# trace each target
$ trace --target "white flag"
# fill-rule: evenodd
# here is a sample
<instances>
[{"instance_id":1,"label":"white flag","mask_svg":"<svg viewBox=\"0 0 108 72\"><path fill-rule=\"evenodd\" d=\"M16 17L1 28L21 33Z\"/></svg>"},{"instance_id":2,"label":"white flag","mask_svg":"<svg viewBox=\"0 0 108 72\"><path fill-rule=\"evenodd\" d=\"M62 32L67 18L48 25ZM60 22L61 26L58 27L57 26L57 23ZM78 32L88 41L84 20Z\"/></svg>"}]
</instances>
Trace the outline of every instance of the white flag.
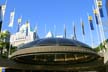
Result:
<instances>
[{"instance_id":1,"label":"white flag","mask_svg":"<svg viewBox=\"0 0 108 72\"><path fill-rule=\"evenodd\" d=\"M2 8L2 17L4 21L5 12L6 10L7 0L5 2L5 4L3 4L1 10Z\"/></svg>"},{"instance_id":2,"label":"white flag","mask_svg":"<svg viewBox=\"0 0 108 72\"><path fill-rule=\"evenodd\" d=\"M13 27L14 19L15 11L14 11L10 13L10 20L9 27Z\"/></svg>"},{"instance_id":3,"label":"white flag","mask_svg":"<svg viewBox=\"0 0 108 72\"><path fill-rule=\"evenodd\" d=\"M34 29L34 32L36 32L36 34L38 29L37 24Z\"/></svg>"},{"instance_id":4,"label":"white flag","mask_svg":"<svg viewBox=\"0 0 108 72\"><path fill-rule=\"evenodd\" d=\"M2 5L2 16L4 20L5 11L6 9L6 5Z\"/></svg>"},{"instance_id":5,"label":"white flag","mask_svg":"<svg viewBox=\"0 0 108 72\"><path fill-rule=\"evenodd\" d=\"M18 23L19 25L22 21L22 15L19 19L18 17Z\"/></svg>"}]
</instances>

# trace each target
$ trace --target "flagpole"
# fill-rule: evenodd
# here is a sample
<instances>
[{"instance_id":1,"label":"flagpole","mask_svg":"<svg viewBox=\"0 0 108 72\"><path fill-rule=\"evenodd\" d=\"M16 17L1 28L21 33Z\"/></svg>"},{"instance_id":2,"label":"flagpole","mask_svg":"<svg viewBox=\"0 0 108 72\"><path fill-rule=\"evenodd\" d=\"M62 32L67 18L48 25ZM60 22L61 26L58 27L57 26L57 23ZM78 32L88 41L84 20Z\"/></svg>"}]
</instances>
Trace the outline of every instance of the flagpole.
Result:
<instances>
[{"instance_id":1,"label":"flagpole","mask_svg":"<svg viewBox=\"0 0 108 72\"><path fill-rule=\"evenodd\" d=\"M93 16L95 20L96 27L96 31L98 39L98 45L100 42L99 34L96 21L95 16ZM93 8L95 7L92 7L93 13L95 9ZM99 48L101 51L100 45Z\"/></svg>"},{"instance_id":2,"label":"flagpole","mask_svg":"<svg viewBox=\"0 0 108 72\"><path fill-rule=\"evenodd\" d=\"M101 37L102 43L104 46L105 36L103 28L102 21L100 14L100 11L98 14L99 24L99 29ZM98 10L99 12L99 8L100 7L96 6L96 2L97 3L99 2L96 0L94 0L95 6Z\"/></svg>"},{"instance_id":3,"label":"flagpole","mask_svg":"<svg viewBox=\"0 0 108 72\"><path fill-rule=\"evenodd\" d=\"M56 25L54 23L54 37L56 37Z\"/></svg>"},{"instance_id":4,"label":"flagpole","mask_svg":"<svg viewBox=\"0 0 108 72\"><path fill-rule=\"evenodd\" d=\"M9 43L9 47L8 58L10 58L11 50L11 43Z\"/></svg>"},{"instance_id":5,"label":"flagpole","mask_svg":"<svg viewBox=\"0 0 108 72\"><path fill-rule=\"evenodd\" d=\"M80 30L82 30L82 34L83 42L85 42L83 31L83 29ZM80 18L81 26L82 29L82 18Z\"/></svg>"},{"instance_id":6,"label":"flagpole","mask_svg":"<svg viewBox=\"0 0 108 72\"><path fill-rule=\"evenodd\" d=\"M91 44L92 46L91 47L93 48L93 40L92 33L90 27L90 23L89 25L90 32ZM89 14L87 12L87 17L89 17ZM89 19L88 22L89 24Z\"/></svg>"},{"instance_id":7,"label":"flagpole","mask_svg":"<svg viewBox=\"0 0 108 72\"><path fill-rule=\"evenodd\" d=\"M45 25L45 36L46 34L46 23Z\"/></svg>"}]
</instances>

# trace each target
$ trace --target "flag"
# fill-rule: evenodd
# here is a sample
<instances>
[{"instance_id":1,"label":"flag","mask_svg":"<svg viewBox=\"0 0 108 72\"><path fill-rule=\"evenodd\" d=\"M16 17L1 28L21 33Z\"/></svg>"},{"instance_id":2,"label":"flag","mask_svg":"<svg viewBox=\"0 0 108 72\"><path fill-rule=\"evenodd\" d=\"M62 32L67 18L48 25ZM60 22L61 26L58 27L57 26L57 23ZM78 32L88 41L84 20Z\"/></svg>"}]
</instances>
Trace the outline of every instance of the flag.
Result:
<instances>
[{"instance_id":1,"label":"flag","mask_svg":"<svg viewBox=\"0 0 108 72\"><path fill-rule=\"evenodd\" d=\"M4 20L4 18L6 8L6 4L2 5L2 16Z\"/></svg>"},{"instance_id":2,"label":"flag","mask_svg":"<svg viewBox=\"0 0 108 72\"><path fill-rule=\"evenodd\" d=\"M76 41L76 33L75 24L74 27L74 38Z\"/></svg>"},{"instance_id":3,"label":"flag","mask_svg":"<svg viewBox=\"0 0 108 72\"><path fill-rule=\"evenodd\" d=\"M7 3L7 0L4 2L6 3L2 5L2 17L4 21L5 12Z\"/></svg>"},{"instance_id":4,"label":"flag","mask_svg":"<svg viewBox=\"0 0 108 72\"><path fill-rule=\"evenodd\" d=\"M38 39L39 37L37 32L38 30L37 24L34 29L34 39Z\"/></svg>"},{"instance_id":5,"label":"flag","mask_svg":"<svg viewBox=\"0 0 108 72\"><path fill-rule=\"evenodd\" d=\"M104 17L102 6L100 9L99 7L100 16L103 17Z\"/></svg>"},{"instance_id":6,"label":"flag","mask_svg":"<svg viewBox=\"0 0 108 72\"><path fill-rule=\"evenodd\" d=\"M28 24L29 22L27 20L26 25L26 36L28 36Z\"/></svg>"},{"instance_id":7,"label":"flag","mask_svg":"<svg viewBox=\"0 0 108 72\"><path fill-rule=\"evenodd\" d=\"M94 28L92 20L92 16L88 16L88 18L90 25L91 30L94 30Z\"/></svg>"},{"instance_id":8,"label":"flag","mask_svg":"<svg viewBox=\"0 0 108 72\"><path fill-rule=\"evenodd\" d=\"M54 23L54 35L56 38L56 25Z\"/></svg>"},{"instance_id":9,"label":"flag","mask_svg":"<svg viewBox=\"0 0 108 72\"><path fill-rule=\"evenodd\" d=\"M22 17L18 18L18 23L19 25L22 21Z\"/></svg>"},{"instance_id":10,"label":"flag","mask_svg":"<svg viewBox=\"0 0 108 72\"><path fill-rule=\"evenodd\" d=\"M19 32L20 25L22 21L22 17L18 18L18 27L17 32Z\"/></svg>"},{"instance_id":11,"label":"flag","mask_svg":"<svg viewBox=\"0 0 108 72\"><path fill-rule=\"evenodd\" d=\"M98 10L96 9L94 9L94 12L96 24L99 24L98 17Z\"/></svg>"},{"instance_id":12,"label":"flag","mask_svg":"<svg viewBox=\"0 0 108 72\"><path fill-rule=\"evenodd\" d=\"M10 14L10 20L9 27L13 27L14 19L15 11L12 11Z\"/></svg>"},{"instance_id":13,"label":"flag","mask_svg":"<svg viewBox=\"0 0 108 72\"><path fill-rule=\"evenodd\" d=\"M97 2L97 6L99 9L100 17L104 17L102 6L102 0L98 0Z\"/></svg>"},{"instance_id":14,"label":"flag","mask_svg":"<svg viewBox=\"0 0 108 72\"><path fill-rule=\"evenodd\" d=\"M0 7L0 31L1 33L2 23L2 16L1 11L2 13L1 5Z\"/></svg>"},{"instance_id":15,"label":"flag","mask_svg":"<svg viewBox=\"0 0 108 72\"><path fill-rule=\"evenodd\" d=\"M5 72L5 68L4 67L0 67L0 72Z\"/></svg>"},{"instance_id":16,"label":"flag","mask_svg":"<svg viewBox=\"0 0 108 72\"><path fill-rule=\"evenodd\" d=\"M17 32L19 32L20 27L18 23L18 27Z\"/></svg>"},{"instance_id":17,"label":"flag","mask_svg":"<svg viewBox=\"0 0 108 72\"><path fill-rule=\"evenodd\" d=\"M84 22L82 21L81 20L82 30L83 35L85 35L84 26Z\"/></svg>"},{"instance_id":18,"label":"flag","mask_svg":"<svg viewBox=\"0 0 108 72\"><path fill-rule=\"evenodd\" d=\"M64 23L64 38L66 38L66 27Z\"/></svg>"},{"instance_id":19,"label":"flag","mask_svg":"<svg viewBox=\"0 0 108 72\"><path fill-rule=\"evenodd\" d=\"M37 24L34 29L34 32L36 32L36 34L38 29Z\"/></svg>"}]
</instances>

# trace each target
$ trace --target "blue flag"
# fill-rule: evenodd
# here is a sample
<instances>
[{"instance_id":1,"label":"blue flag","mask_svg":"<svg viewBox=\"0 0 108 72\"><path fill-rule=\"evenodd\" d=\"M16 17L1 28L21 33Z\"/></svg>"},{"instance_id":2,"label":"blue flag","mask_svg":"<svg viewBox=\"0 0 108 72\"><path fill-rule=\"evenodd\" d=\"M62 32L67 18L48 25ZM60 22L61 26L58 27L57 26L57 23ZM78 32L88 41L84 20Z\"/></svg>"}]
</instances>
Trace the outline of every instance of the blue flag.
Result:
<instances>
[{"instance_id":1,"label":"blue flag","mask_svg":"<svg viewBox=\"0 0 108 72\"><path fill-rule=\"evenodd\" d=\"M104 17L103 11L102 7L99 8L100 16L103 17Z\"/></svg>"},{"instance_id":2,"label":"blue flag","mask_svg":"<svg viewBox=\"0 0 108 72\"><path fill-rule=\"evenodd\" d=\"M94 30L94 28L92 20L88 21L90 22L90 26L91 30Z\"/></svg>"},{"instance_id":3,"label":"blue flag","mask_svg":"<svg viewBox=\"0 0 108 72\"><path fill-rule=\"evenodd\" d=\"M100 17L104 17L102 6L102 0L98 0L100 1L97 1L97 5L99 9Z\"/></svg>"},{"instance_id":4,"label":"blue flag","mask_svg":"<svg viewBox=\"0 0 108 72\"><path fill-rule=\"evenodd\" d=\"M95 14L96 25L97 24L99 24L97 15Z\"/></svg>"},{"instance_id":5,"label":"blue flag","mask_svg":"<svg viewBox=\"0 0 108 72\"><path fill-rule=\"evenodd\" d=\"M97 17L98 13L97 9L94 9L94 12L96 24L99 24L98 17L98 15Z\"/></svg>"},{"instance_id":6,"label":"blue flag","mask_svg":"<svg viewBox=\"0 0 108 72\"><path fill-rule=\"evenodd\" d=\"M94 30L93 21L92 20L92 16L88 16L88 18L90 25L91 30Z\"/></svg>"}]
</instances>

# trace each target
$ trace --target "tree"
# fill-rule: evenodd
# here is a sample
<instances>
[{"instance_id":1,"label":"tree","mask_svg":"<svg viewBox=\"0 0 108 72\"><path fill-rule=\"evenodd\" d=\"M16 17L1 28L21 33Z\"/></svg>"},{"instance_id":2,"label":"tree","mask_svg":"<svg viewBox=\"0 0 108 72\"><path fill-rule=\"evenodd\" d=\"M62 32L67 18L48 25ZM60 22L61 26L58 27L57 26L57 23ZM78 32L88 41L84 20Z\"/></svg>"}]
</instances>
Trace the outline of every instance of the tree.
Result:
<instances>
[{"instance_id":1,"label":"tree","mask_svg":"<svg viewBox=\"0 0 108 72\"><path fill-rule=\"evenodd\" d=\"M7 55L8 53L10 42L9 43L10 37L10 32L8 31L2 31L0 34L0 51L1 53L0 54L3 55L4 51L2 50L6 50L7 51Z\"/></svg>"},{"instance_id":2,"label":"tree","mask_svg":"<svg viewBox=\"0 0 108 72\"><path fill-rule=\"evenodd\" d=\"M108 39L105 40L105 41L99 44L100 45L93 49L97 52L102 51L102 50L106 50L108 47Z\"/></svg>"}]
</instances>

